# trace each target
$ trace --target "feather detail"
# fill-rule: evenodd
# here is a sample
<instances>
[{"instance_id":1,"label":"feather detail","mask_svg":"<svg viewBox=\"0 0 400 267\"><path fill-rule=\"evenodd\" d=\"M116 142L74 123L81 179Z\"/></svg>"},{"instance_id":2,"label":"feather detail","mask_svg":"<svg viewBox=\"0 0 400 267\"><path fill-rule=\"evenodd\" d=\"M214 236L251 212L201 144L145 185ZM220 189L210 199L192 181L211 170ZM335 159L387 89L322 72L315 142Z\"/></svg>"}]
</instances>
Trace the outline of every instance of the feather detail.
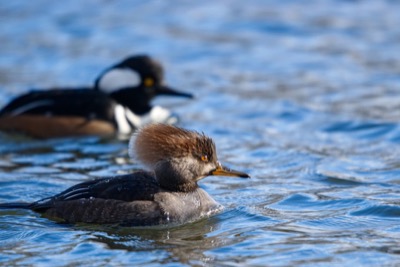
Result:
<instances>
[{"instance_id":1,"label":"feather detail","mask_svg":"<svg viewBox=\"0 0 400 267\"><path fill-rule=\"evenodd\" d=\"M186 130L175 126L163 124L152 124L142 128L130 138L129 151L131 157L140 161L149 167L153 168L158 162L174 158L181 158L191 156L196 159L201 160L205 155L208 161L216 161L216 149L213 140L202 133L194 131Z\"/></svg>"}]
</instances>

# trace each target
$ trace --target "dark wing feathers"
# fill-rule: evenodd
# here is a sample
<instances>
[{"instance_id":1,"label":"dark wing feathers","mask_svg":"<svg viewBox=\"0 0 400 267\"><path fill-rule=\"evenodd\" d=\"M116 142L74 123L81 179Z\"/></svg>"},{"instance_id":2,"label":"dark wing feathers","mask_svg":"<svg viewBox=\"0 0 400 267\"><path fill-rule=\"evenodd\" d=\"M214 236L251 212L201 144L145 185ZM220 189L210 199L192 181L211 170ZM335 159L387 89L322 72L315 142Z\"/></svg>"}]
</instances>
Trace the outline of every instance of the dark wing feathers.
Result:
<instances>
[{"instance_id":1,"label":"dark wing feathers","mask_svg":"<svg viewBox=\"0 0 400 267\"><path fill-rule=\"evenodd\" d=\"M93 118L101 119L109 121L113 121L113 113L115 102L105 93L88 88L84 88L82 89L60 89L37 91L32 91L18 97L13 100L0 111L0 115L3 116L7 115L14 116L26 114L35 115L47 115L70 116L88 117L89 115Z\"/></svg>"},{"instance_id":2,"label":"dark wing feathers","mask_svg":"<svg viewBox=\"0 0 400 267\"><path fill-rule=\"evenodd\" d=\"M138 200L153 200L154 194L158 192L159 188L158 184L154 178L150 173L142 171L131 174L109 178L98 179L78 184L52 197L48 198L32 203L31 208L37 211L45 211L62 203L85 199L89 200L93 199L114 200L128 202Z\"/></svg>"},{"instance_id":3,"label":"dark wing feathers","mask_svg":"<svg viewBox=\"0 0 400 267\"><path fill-rule=\"evenodd\" d=\"M57 202L54 207L49 208L45 213L45 216L57 218L62 218L65 222L70 223L83 222L87 223L116 224L127 226L144 226L161 224L167 222L167 216L161 212L163 211L155 201L143 201L125 202L120 200L108 199L81 199L79 200L73 200L65 202Z\"/></svg>"}]
</instances>

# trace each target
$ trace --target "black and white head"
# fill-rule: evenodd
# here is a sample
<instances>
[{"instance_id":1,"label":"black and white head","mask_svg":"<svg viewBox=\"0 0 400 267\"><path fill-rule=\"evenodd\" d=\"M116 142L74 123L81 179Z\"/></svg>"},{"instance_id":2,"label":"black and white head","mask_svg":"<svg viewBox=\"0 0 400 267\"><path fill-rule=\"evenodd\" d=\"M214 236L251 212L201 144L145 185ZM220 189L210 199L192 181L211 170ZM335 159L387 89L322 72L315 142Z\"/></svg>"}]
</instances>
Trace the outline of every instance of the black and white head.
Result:
<instances>
[{"instance_id":1,"label":"black and white head","mask_svg":"<svg viewBox=\"0 0 400 267\"><path fill-rule=\"evenodd\" d=\"M242 172L231 170L221 165L217 159L216 148L212 139L203 134L193 131L186 130L178 127L164 124L151 124L141 129L130 139L129 150L131 157L136 158L149 168L154 171L157 179L161 187L169 190L185 192L191 191L197 188L197 181L207 176L213 175L222 176L229 176L245 178L249 178L248 174Z\"/></svg>"},{"instance_id":2,"label":"black and white head","mask_svg":"<svg viewBox=\"0 0 400 267\"><path fill-rule=\"evenodd\" d=\"M178 91L165 85L163 80L164 78L164 74L163 69L160 63L145 55L135 55L127 58L115 65L105 70L95 81L95 89L107 93L119 103L127 107L133 112L138 115L144 114L150 111L151 107L150 102L153 98L159 95L164 95L177 96L191 98L192 95Z\"/></svg>"}]
</instances>

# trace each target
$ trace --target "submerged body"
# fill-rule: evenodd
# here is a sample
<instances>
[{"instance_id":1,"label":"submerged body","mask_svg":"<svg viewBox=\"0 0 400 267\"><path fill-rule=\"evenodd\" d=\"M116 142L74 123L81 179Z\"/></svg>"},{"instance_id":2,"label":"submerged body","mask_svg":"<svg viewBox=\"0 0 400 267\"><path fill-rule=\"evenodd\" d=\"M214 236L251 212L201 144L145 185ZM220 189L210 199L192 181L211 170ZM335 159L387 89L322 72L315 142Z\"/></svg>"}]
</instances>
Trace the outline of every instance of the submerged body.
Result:
<instances>
[{"instance_id":1,"label":"submerged body","mask_svg":"<svg viewBox=\"0 0 400 267\"><path fill-rule=\"evenodd\" d=\"M215 214L223 207L202 189L198 187L197 181L209 175L232 176L246 178L250 177L245 173L231 170L221 165L217 160L215 146L212 140L204 135L163 124L155 124L143 128L131 139L130 146L131 152L142 162L154 171L138 171L130 174L108 178L103 178L78 184L52 197L31 203L8 203L0 204L0 208L24 208L33 210L51 218L68 223L78 223L115 224L127 226L144 226L182 224Z\"/></svg>"}]
</instances>

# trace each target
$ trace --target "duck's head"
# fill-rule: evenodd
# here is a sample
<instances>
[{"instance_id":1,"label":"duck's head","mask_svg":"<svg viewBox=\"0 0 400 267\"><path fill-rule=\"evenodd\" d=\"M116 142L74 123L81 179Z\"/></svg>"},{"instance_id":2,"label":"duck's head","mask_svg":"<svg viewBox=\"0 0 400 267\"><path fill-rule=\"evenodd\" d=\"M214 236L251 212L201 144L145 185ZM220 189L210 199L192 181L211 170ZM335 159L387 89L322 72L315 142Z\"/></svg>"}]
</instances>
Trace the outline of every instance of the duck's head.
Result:
<instances>
[{"instance_id":1,"label":"duck's head","mask_svg":"<svg viewBox=\"0 0 400 267\"><path fill-rule=\"evenodd\" d=\"M139 115L144 114L150 111L151 107L150 103L153 98L159 95L179 96L180 97L192 98L192 95L187 93L181 92L164 84L164 72L161 64L148 56L144 55L136 55L134 56L130 56L119 63L105 70L95 81L95 89L107 93L119 103L131 109L134 113Z\"/></svg>"},{"instance_id":2,"label":"duck's head","mask_svg":"<svg viewBox=\"0 0 400 267\"><path fill-rule=\"evenodd\" d=\"M137 133L133 135L130 141L129 150L131 156L137 159L154 171L157 179L161 187L169 190L186 192L191 191L197 188L197 181L205 177L213 175L220 176L228 176L245 178L249 178L249 175L243 172L235 171L223 166L217 159L216 148L212 139L203 134L169 125L161 124L151 124L140 129Z\"/></svg>"}]
</instances>

